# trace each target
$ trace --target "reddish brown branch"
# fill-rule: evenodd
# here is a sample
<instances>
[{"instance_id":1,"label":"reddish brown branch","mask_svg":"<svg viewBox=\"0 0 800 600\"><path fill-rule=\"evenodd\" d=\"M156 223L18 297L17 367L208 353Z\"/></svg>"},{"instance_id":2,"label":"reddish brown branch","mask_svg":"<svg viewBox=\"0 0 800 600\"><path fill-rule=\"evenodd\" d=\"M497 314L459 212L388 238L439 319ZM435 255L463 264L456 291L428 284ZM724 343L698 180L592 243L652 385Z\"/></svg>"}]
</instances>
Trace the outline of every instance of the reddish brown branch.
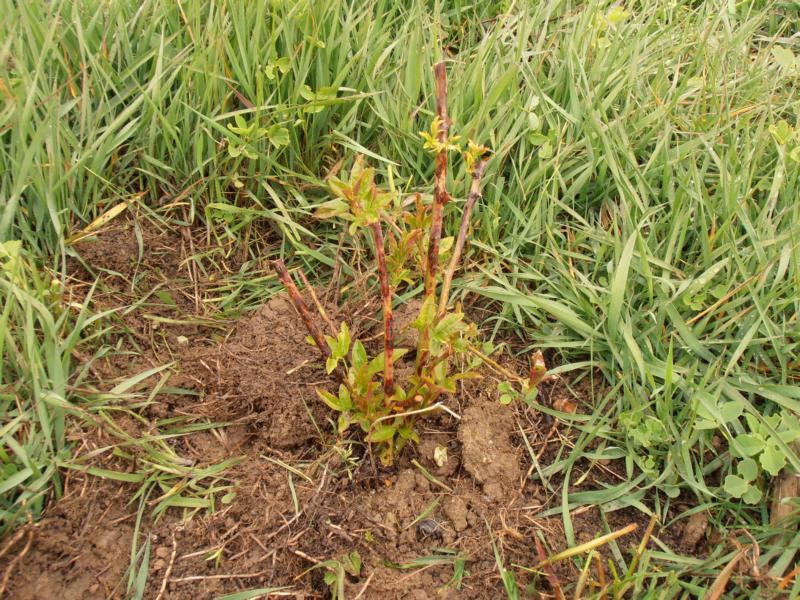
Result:
<instances>
[{"instance_id":1,"label":"reddish brown branch","mask_svg":"<svg viewBox=\"0 0 800 600\"><path fill-rule=\"evenodd\" d=\"M470 191L463 212L457 239L450 261L443 275L443 282L439 306L439 314L443 315L447 308L452 280L459 263L464 246L472 212L475 204L481 197L481 180L485 171L486 165L489 159L483 159L476 164L473 170Z\"/></svg>"},{"instance_id":2,"label":"reddish brown branch","mask_svg":"<svg viewBox=\"0 0 800 600\"><path fill-rule=\"evenodd\" d=\"M534 537L537 552L540 562L545 563L543 568L547 580L557 600L564 600L564 596L560 582L548 560L542 544L538 537Z\"/></svg>"},{"instance_id":3,"label":"reddish brown branch","mask_svg":"<svg viewBox=\"0 0 800 600\"><path fill-rule=\"evenodd\" d=\"M327 359L330 355L330 351L324 339L323 333L313 319L307 305L301 296L284 263L282 260L273 260L272 264L289 295L297 312L322 355Z\"/></svg>"},{"instance_id":4,"label":"reddish brown branch","mask_svg":"<svg viewBox=\"0 0 800 600\"><path fill-rule=\"evenodd\" d=\"M448 141L450 121L447 109L448 102L446 68L442 61L433 66L436 86L436 95L437 115L440 122L437 133L437 141L444 146L437 154L435 163L434 184L434 200L432 208L432 221L429 236L429 244L425 268L424 287L425 302L435 298L436 288L436 278L438 267L444 205L448 202L449 198L446 187L446 179L448 159L446 146ZM416 361L416 370L419 375L422 371L428 357L429 336L427 330L422 330L419 337Z\"/></svg>"},{"instance_id":5,"label":"reddish brown branch","mask_svg":"<svg viewBox=\"0 0 800 600\"><path fill-rule=\"evenodd\" d=\"M371 226L373 236L383 309L384 335L384 390L387 401L394 393L393 373L393 365L392 300L385 255L383 234L380 222L376 220Z\"/></svg>"},{"instance_id":6,"label":"reddish brown branch","mask_svg":"<svg viewBox=\"0 0 800 600\"><path fill-rule=\"evenodd\" d=\"M425 280L425 297L435 294L436 276L438 266L439 248L442 229L443 209L449 198L446 187L447 162L447 149L444 148L438 152L436 158L434 180L434 199ZM450 122L447 107L448 96L445 64L441 62L434 65L434 72L436 84L436 93L437 115L440 122L437 134L437 141L445 147L449 137Z\"/></svg>"}]
</instances>

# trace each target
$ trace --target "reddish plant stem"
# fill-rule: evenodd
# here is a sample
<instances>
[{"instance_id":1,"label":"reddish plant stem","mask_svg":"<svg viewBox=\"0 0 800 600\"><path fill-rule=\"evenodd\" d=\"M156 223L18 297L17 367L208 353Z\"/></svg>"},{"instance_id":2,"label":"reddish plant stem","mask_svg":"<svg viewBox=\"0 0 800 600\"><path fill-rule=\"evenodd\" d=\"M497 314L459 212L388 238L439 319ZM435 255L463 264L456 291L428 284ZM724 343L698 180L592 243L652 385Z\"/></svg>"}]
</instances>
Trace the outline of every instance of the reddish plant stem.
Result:
<instances>
[{"instance_id":1,"label":"reddish plant stem","mask_svg":"<svg viewBox=\"0 0 800 600\"><path fill-rule=\"evenodd\" d=\"M449 198L446 187L447 160L447 150L443 149L436 155L434 179L434 200L432 208L432 221L429 236L429 242L424 281L424 289L425 301L435 297L436 287L436 280L439 258L439 249L441 237L444 205L448 202ZM434 65L434 72L436 87L436 97L437 115L440 121L436 140L441 144L447 144L449 135L450 123L447 107L448 98L446 70L444 61ZM424 330L420 332L417 354L417 374L421 373L427 360L429 339L428 332Z\"/></svg>"},{"instance_id":2,"label":"reddish plant stem","mask_svg":"<svg viewBox=\"0 0 800 600\"><path fill-rule=\"evenodd\" d=\"M388 275L385 255L383 234L380 220L370 224L373 236L383 309L384 335L384 392L387 400L394 394L393 370L393 344L392 321L393 316L391 292Z\"/></svg>"},{"instance_id":3,"label":"reddish plant stem","mask_svg":"<svg viewBox=\"0 0 800 600\"><path fill-rule=\"evenodd\" d=\"M443 281L438 313L443 316L446 311L453 277L458 266L465 243L472 212L475 204L481 197L481 180L485 170L488 159L483 159L473 168L470 190L463 212L457 239L450 261L443 275Z\"/></svg>"},{"instance_id":4,"label":"reddish plant stem","mask_svg":"<svg viewBox=\"0 0 800 600\"><path fill-rule=\"evenodd\" d=\"M425 285L425 297L435 294L436 276L438 266L439 248L442 230L443 208L449 199L446 187L447 162L447 150L443 149L436 156L434 180L434 201L432 209L432 219L426 268ZM436 95L437 113L440 123L436 140L441 144L446 144L448 140L450 121L447 108L447 84L445 64L441 62L434 65L434 72L436 84Z\"/></svg>"},{"instance_id":5,"label":"reddish plant stem","mask_svg":"<svg viewBox=\"0 0 800 600\"><path fill-rule=\"evenodd\" d=\"M325 341L323 333L313 319L307 305L300 294L285 265L282 260L274 260L272 263L280 279L287 291L297 312L315 343L315 344L325 360L330 356L330 349ZM352 393L352 389L348 381L346 374L340 364L333 372L337 379ZM307 287L312 288L306 283Z\"/></svg>"},{"instance_id":6,"label":"reddish plant stem","mask_svg":"<svg viewBox=\"0 0 800 600\"><path fill-rule=\"evenodd\" d=\"M322 355L327 359L330 355L330 351L325 340L322 332L314 321L308 308L282 260L273 260L272 264L289 295L297 312Z\"/></svg>"},{"instance_id":7,"label":"reddish plant stem","mask_svg":"<svg viewBox=\"0 0 800 600\"><path fill-rule=\"evenodd\" d=\"M544 562L546 564L543 568L547 580L557 600L564 600L564 596L560 582L551 565L547 561L547 557L542 543L538 537L534 537L537 552L540 562Z\"/></svg>"}]
</instances>

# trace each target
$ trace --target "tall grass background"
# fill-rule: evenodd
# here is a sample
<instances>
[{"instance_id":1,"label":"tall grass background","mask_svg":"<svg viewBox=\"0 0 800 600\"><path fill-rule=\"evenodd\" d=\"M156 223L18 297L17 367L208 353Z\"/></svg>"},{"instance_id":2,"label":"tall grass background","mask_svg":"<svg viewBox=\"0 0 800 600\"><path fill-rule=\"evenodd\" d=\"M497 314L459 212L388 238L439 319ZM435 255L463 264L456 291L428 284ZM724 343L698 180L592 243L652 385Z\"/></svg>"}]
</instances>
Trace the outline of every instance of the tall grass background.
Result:
<instances>
[{"instance_id":1,"label":"tall grass background","mask_svg":"<svg viewBox=\"0 0 800 600\"><path fill-rule=\"evenodd\" d=\"M325 175L361 152L402 190L428 191L433 166L417 135L433 120L432 63L447 60L454 132L494 149L459 292L493 301L489 330L551 352L563 375L603 374L591 412L571 418L580 435L539 476L546 487L557 473L569 480L578 459L624 458L628 479L598 491L560 490L565 531L573 543L570 509L595 503L607 510L629 506L666 518L675 495L683 492L723 530L746 526L764 545L762 556L780 575L792 561L798 543L769 545L768 476L758 480L765 497L751 507L725 493L714 471L733 472L727 443L753 429L745 414L760 422L792 468L800 469L800 458L767 418L773 414L800 414L798 347L800 340L800 215L796 137L781 141L769 131L783 119L793 128L798 115L798 63L786 59L785 50L797 52L798 5L790 2L740 1L545 2L278 0L259 2L180 0L0 2L0 242L20 241L26 275L3 270L2 458L8 476L0 483L6 525L39 510L65 452L63 411L78 413L87 401L78 391L81 374L70 357L76 344L90 344L80 333L92 306L65 308L53 297L75 234L96 218L122 208L151 211L167 224L205 227L221 253L246 252L248 259L215 300L218 311L241 311L256 305L276 290L262 270L263 252L287 255L324 279L336 257L337 233L311 220L314 208L326 199ZM654 589L681 569L719 568L727 555L721 548L704 564L663 550L652 557L667 564L636 584ZM230 131L237 115L250 125L286 134L250 138ZM449 183L457 198L466 194L468 174L456 164ZM254 227L273 232L271 245L247 242ZM736 405L736 419L720 418L720 407Z\"/></svg>"}]
</instances>

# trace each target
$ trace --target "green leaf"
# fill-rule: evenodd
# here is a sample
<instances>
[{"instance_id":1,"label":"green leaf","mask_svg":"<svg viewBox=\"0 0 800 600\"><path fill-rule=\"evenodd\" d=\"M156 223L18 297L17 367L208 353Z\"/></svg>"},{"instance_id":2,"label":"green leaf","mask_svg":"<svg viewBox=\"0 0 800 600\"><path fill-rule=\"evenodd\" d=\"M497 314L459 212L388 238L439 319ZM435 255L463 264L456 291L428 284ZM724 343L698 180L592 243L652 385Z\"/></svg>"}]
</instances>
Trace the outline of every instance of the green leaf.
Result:
<instances>
[{"instance_id":1,"label":"green leaf","mask_svg":"<svg viewBox=\"0 0 800 600\"><path fill-rule=\"evenodd\" d=\"M427 329L431 327L436 316L436 309L433 297L431 296L425 300L421 308L418 316L412 324L414 328L420 331Z\"/></svg>"},{"instance_id":2,"label":"green leaf","mask_svg":"<svg viewBox=\"0 0 800 600\"><path fill-rule=\"evenodd\" d=\"M350 418L348 413L344 412L339 415L337 422L337 432L341 435L348 429L350 425Z\"/></svg>"},{"instance_id":3,"label":"green leaf","mask_svg":"<svg viewBox=\"0 0 800 600\"><path fill-rule=\"evenodd\" d=\"M764 441L758 436L750 434L742 434L733 439L733 449L739 456L746 457L756 456L764 447Z\"/></svg>"},{"instance_id":4,"label":"green leaf","mask_svg":"<svg viewBox=\"0 0 800 600\"><path fill-rule=\"evenodd\" d=\"M750 482L754 481L758 475L759 469L758 465L754 459L750 458L746 458L739 462L737 466L737 471L739 474L745 481Z\"/></svg>"},{"instance_id":5,"label":"green leaf","mask_svg":"<svg viewBox=\"0 0 800 600\"><path fill-rule=\"evenodd\" d=\"M352 353L351 352L352 362L353 368L357 370L364 366L367 361L367 356L366 351L363 344L360 340L356 340L353 344Z\"/></svg>"},{"instance_id":6,"label":"green leaf","mask_svg":"<svg viewBox=\"0 0 800 600\"><path fill-rule=\"evenodd\" d=\"M719 404L718 407L720 413L725 423L731 422L740 417L744 409L743 403L738 401L730 401Z\"/></svg>"},{"instance_id":7,"label":"green leaf","mask_svg":"<svg viewBox=\"0 0 800 600\"><path fill-rule=\"evenodd\" d=\"M323 401L324 403L334 410L341 412L343 410L341 406L338 398L326 390L321 389L317 389L316 391L318 395Z\"/></svg>"},{"instance_id":8,"label":"green leaf","mask_svg":"<svg viewBox=\"0 0 800 600\"><path fill-rule=\"evenodd\" d=\"M352 192L352 190L350 186L341 180L335 177L330 177L328 180L328 184L331 191L337 198L345 199L345 201Z\"/></svg>"},{"instance_id":9,"label":"green leaf","mask_svg":"<svg viewBox=\"0 0 800 600\"><path fill-rule=\"evenodd\" d=\"M299 93L302 98L308 101L314 100L314 93L311 88L307 84L303 84L299 89Z\"/></svg>"},{"instance_id":10,"label":"green leaf","mask_svg":"<svg viewBox=\"0 0 800 600\"><path fill-rule=\"evenodd\" d=\"M606 17L608 21L612 26L616 26L622 23L630 16L629 12L623 9L623 7L617 4L612 7L609 11Z\"/></svg>"},{"instance_id":11,"label":"green leaf","mask_svg":"<svg viewBox=\"0 0 800 600\"><path fill-rule=\"evenodd\" d=\"M537 133L529 133L527 137L529 143L535 146L540 146L548 141L549 138L545 135L541 133L535 132Z\"/></svg>"},{"instance_id":12,"label":"green leaf","mask_svg":"<svg viewBox=\"0 0 800 600\"><path fill-rule=\"evenodd\" d=\"M608 323L609 331L616 332L619 327L619 320L621 316L622 307L624 302L626 289L629 285L629 272L633 256L634 248L638 236L635 233L630 236L625 245L620 257L619 262L614 269L614 273L610 291L610 301L608 311Z\"/></svg>"},{"instance_id":13,"label":"green leaf","mask_svg":"<svg viewBox=\"0 0 800 600\"><path fill-rule=\"evenodd\" d=\"M337 356L338 346L339 346L338 339L335 339L331 336L325 334L324 338L327 345L332 355L335 357Z\"/></svg>"},{"instance_id":14,"label":"green leaf","mask_svg":"<svg viewBox=\"0 0 800 600\"><path fill-rule=\"evenodd\" d=\"M345 357L349 351L351 339L349 328L346 322L342 322L339 333L337 337L337 341L335 354L341 357Z\"/></svg>"},{"instance_id":15,"label":"green leaf","mask_svg":"<svg viewBox=\"0 0 800 600\"><path fill-rule=\"evenodd\" d=\"M326 359L326 371L329 375L335 370L340 359L334 356L331 356Z\"/></svg>"},{"instance_id":16,"label":"green leaf","mask_svg":"<svg viewBox=\"0 0 800 600\"><path fill-rule=\"evenodd\" d=\"M743 501L749 504L753 505L758 504L761 499L763 495L760 489L756 487L751 485L745 493L741 496Z\"/></svg>"},{"instance_id":17,"label":"green leaf","mask_svg":"<svg viewBox=\"0 0 800 600\"><path fill-rule=\"evenodd\" d=\"M283 73L287 73L291 68L291 59L288 57L281 57L274 61L274 65Z\"/></svg>"},{"instance_id":18,"label":"green leaf","mask_svg":"<svg viewBox=\"0 0 800 600\"><path fill-rule=\"evenodd\" d=\"M372 359L369 364L368 371L368 376L371 377L383 371L385 366L385 355L382 351L380 354Z\"/></svg>"},{"instance_id":19,"label":"green leaf","mask_svg":"<svg viewBox=\"0 0 800 600\"><path fill-rule=\"evenodd\" d=\"M358 576L361 570L362 562L360 555L357 551L353 551L348 555L346 557L344 561L343 560L345 570L351 575L355 577Z\"/></svg>"},{"instance_id":20,"label":"green leaf","mask_svg":"<svg viewBox=\"0 0 800 600\"><path fill-rule=\"evenodd\" d=\"M340 384L338 392L338 403L342 410L351 410L353 407L352 401L349 390L347 388L344 384Z\"/></svg>"},{"instance_id":21,"label":"green leaf","mask_svg":"<svg viewBox=\"0 0 800 600\"><path fill-rule=\"evenodd\" d=\"M539 391L537 387L533 387L526 392L523 399L527 404L532 406L538 396Z\"/></svg>"},{"instance_id":22,"label":"green leaf","mask_svg":"<svg viewBox=\"0 0 800 600\"><path fill-rule=\"evenodd\" d=\"M309 35L305 35L305 41L309 43L318 48L323 49L326 47L326 44L321 40Z\"/></svg>"},{"instance_id":23,"label":"green leaf","mask_svg":"<svg viewBox=\"0 0 800 600\"><path fill-rule=\"evenodd\" d=\"M466 326L463 322L463 314L459 313L450 313L436 323L431 333L431 338L436 340L442 343L446 343L449 338L454 335L463 330Z\"/></svg>"},{"instance_id":24,"label":"green leaf","mask_svg":"<svg viewBox=\"0 0 800 600\"><path fill-rule=\"evenodd\" d=\"M749 487L749 483L739 476L733 475L727 475L725 479L724 486L725 491L733 497L740 498L746 493Z\"/></svg>"},{"instance_id":25,"label":"green leaf","mask_svg":"<svg viewBox=\"0 0 800 600\"><path fill-rule=\"evenodd\" d=\"M165 304L176 309L177 305L173 297L167 291L163 290L156 291L156 296Z\"/></svg>"},{"instance_id":26,"label":"green leaf","mask_svg":"<svg viewBox=\"0 0 800 600\"><path fill-rule=\"evenodd\" d=\"M267 131L267 137L272 144L277 147L286 146L290 143L290 139L289 132L287 128L277 124L273 124Z\"/></svg>"},{"instance_id":27,"label":"green leaf","mask_svg":"<svg viewBox=\"0 0 800 600\"><path fill-rule=\"evenodd\" d=\"M779 146L785 146L794 131L786 120L782 120L768 128L770 132Z\"/></svg>"},{"instance_id":28,"label":"green leaf","mask_svg":"<svg viewBox=\"0 0 800 600\"><path fill-rule=\"evenodd\" d=\"M339 199L335 199L321 203L314 213L314 217L318 219L325 219L337 216L345 215L348 213L349 207L347 203Z\"/></svg>"},{"instance_id":29,"label":"green leaf","mask_svg":"<svg viewBox=\"0 0 800 600\"><path fill-rule=\"evenodd\" d=\"M764 449L760 457L760 462L763 468L772 476L777 476L786 464L787 462L785 454L777 445L774 441L770 440Z\"/></svg>"},{"instance_id":30,"label":"green leaf","mask_svg":"<svg viewBox=\"0 0 800 600\"><path fill-rule=\"evenodd\" d=\"M782 69L793 70L797 64L795 55L790 49L779 46L775 46L770 50L776 62Z\"/></svg>"},{"instance_id":31,"label":"green leaf","mask_svg":"<svg viewBox=\"0 0 800 600\"><path fill-rule=\"evenodd\" d=\"M367 438L367 441L375 443L384 442L393 438L397 429L396 425L380 425L375 427Z\"/></svg>"},{"instance_id":32,"label":"green leaf","mask_svg":"<svg viewBox=\"0 0 800 600\"><path fill-rule=\"evenodd\" d=\"M540 146L537 154L540 159L545 160L550 159L553 155L553 149L552 144L549 140Z\"/></svg>"}]
</instances>

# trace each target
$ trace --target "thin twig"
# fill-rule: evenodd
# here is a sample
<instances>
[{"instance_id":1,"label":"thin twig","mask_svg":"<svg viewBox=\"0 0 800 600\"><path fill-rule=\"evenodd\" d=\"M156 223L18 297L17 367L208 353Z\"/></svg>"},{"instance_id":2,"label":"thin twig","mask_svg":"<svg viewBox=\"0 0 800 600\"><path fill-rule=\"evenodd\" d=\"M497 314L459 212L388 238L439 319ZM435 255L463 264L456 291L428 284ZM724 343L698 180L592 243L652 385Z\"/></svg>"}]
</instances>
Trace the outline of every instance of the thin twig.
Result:
<instances>
[{"instance_id":1,"label":"thin twig","mask_svg":"<svg viewBox=\"0 0 800 600\"><path fill-rule=\"evenodd\" d=\"M719 600L723 595L730 579L738 563L747 552L747 548L743 548L738 551L723 569L719 573L704 597L709 600Z\"/></svg>"},{"instance_id":2,"label":"thin twig","mask_svg":"<svg viewBox=\"0 0 800 600\"><path fill-rule=\"evenodd\" d=\"M269 572L269 568L258 572L242 574L230 574L208 575L189 576L187 577L172 579L172 583L176 583L192 581L209 580L238 579L246 579L260 577Z\"/></svg>"},{"instance_id":3,"label":"thin twig","mask_svg":"<svg viewBox=\"0 0 800 600\"><path fill-rule=\"evenodd\" d=\"M8 540L0 552L0 558L6 554L9 550L12 547L24 536L27 530L21 527L17 532L10 540Z\"/></svg>"},{"instance_id":4,"label":"thin twig","mask_svg":"<svg viewBox=\"0 0 800 600\"><path fill-rule=\"evenodd\" d=\"M354 598L354 600L359 600L363 595L366 591L370 584L376 572L377 571L372 571L374 572L371 572L365 583L359 592Z\"/></svg>"},{"instance_id":5,"label":"thin twig","mask_svg":"<svg viewBox=\"0 0 800 600\"><path fill-rule=\"evenodd\" d=\"M502 375L523 385L527 383L525 379L510 371L470 344L468 350L479 358L489 366Z\"/></svg>"},{"instance_id":6,"label":"thin twig","mask_svg":"<svg viewBox=\"0 0 800 600\"><path fill-rule=\"evenodd\" d=\"M4 574L2 581L0 584L0 597L2 597L5 591L11 576L15 569L18 563L20 563L29 551L33 541L34 536L33 529L28 529L28 538L26 544L20 553L16 556L13 559L9 564Z\"/></svg>"},{"instance_id":7,"label":"thin twig","mask_svg":"<svg viewBox=\"0 0 800 600\"><path fill-rule=\"evenodd\" d=\"M172 572L177 553L177 542L173 533L172 540L172 550L169 563L165 572L156 600L161 600L166 590L168 582Z\"/></svg>"},{"instance_id":8,"label":"thin twig","mask_svg":"<svg viewBox=\"0 0 800 600\"><path fill-rule=\"evenodd\" d=\"M441 408L443 410L458 420L462 418L451 409L442 403L437 403L425 408L388 415L378 418L371 424L369 434L374 426L381 421L418 414L421 414L433 411Z\"/></svg>"},{"instance_id":9,"label":"thin twig","mask_svg":"<svg viewBox=\"0 0 800 600\"><path fill-rule=\"evenodd\" d=\"M470 190L463 212L456 243L449 263L443 275L443 281L441 295L439 305L439 314L443 316L447 308L448 300L453 277L460 261L461 255L465 244L466 236L475 203L481 198L481 180L485 171L486 165L489 159L484 159L479 161L473 169Z\"/></svg>"},{"instance_id":10,"label":"thin twig","mask_svg":"<svg viewBox=\"0 0 800 600\"><path fill-rule=\"evenodd\" d=\"M298 274L303 284L307 290L320 315L327 325L333 337L336 337L338 333L334 324L328 315L324 307L320 301L314 289L310 284L303 271L299 268Z\"/></svg>"}]
</instances>

